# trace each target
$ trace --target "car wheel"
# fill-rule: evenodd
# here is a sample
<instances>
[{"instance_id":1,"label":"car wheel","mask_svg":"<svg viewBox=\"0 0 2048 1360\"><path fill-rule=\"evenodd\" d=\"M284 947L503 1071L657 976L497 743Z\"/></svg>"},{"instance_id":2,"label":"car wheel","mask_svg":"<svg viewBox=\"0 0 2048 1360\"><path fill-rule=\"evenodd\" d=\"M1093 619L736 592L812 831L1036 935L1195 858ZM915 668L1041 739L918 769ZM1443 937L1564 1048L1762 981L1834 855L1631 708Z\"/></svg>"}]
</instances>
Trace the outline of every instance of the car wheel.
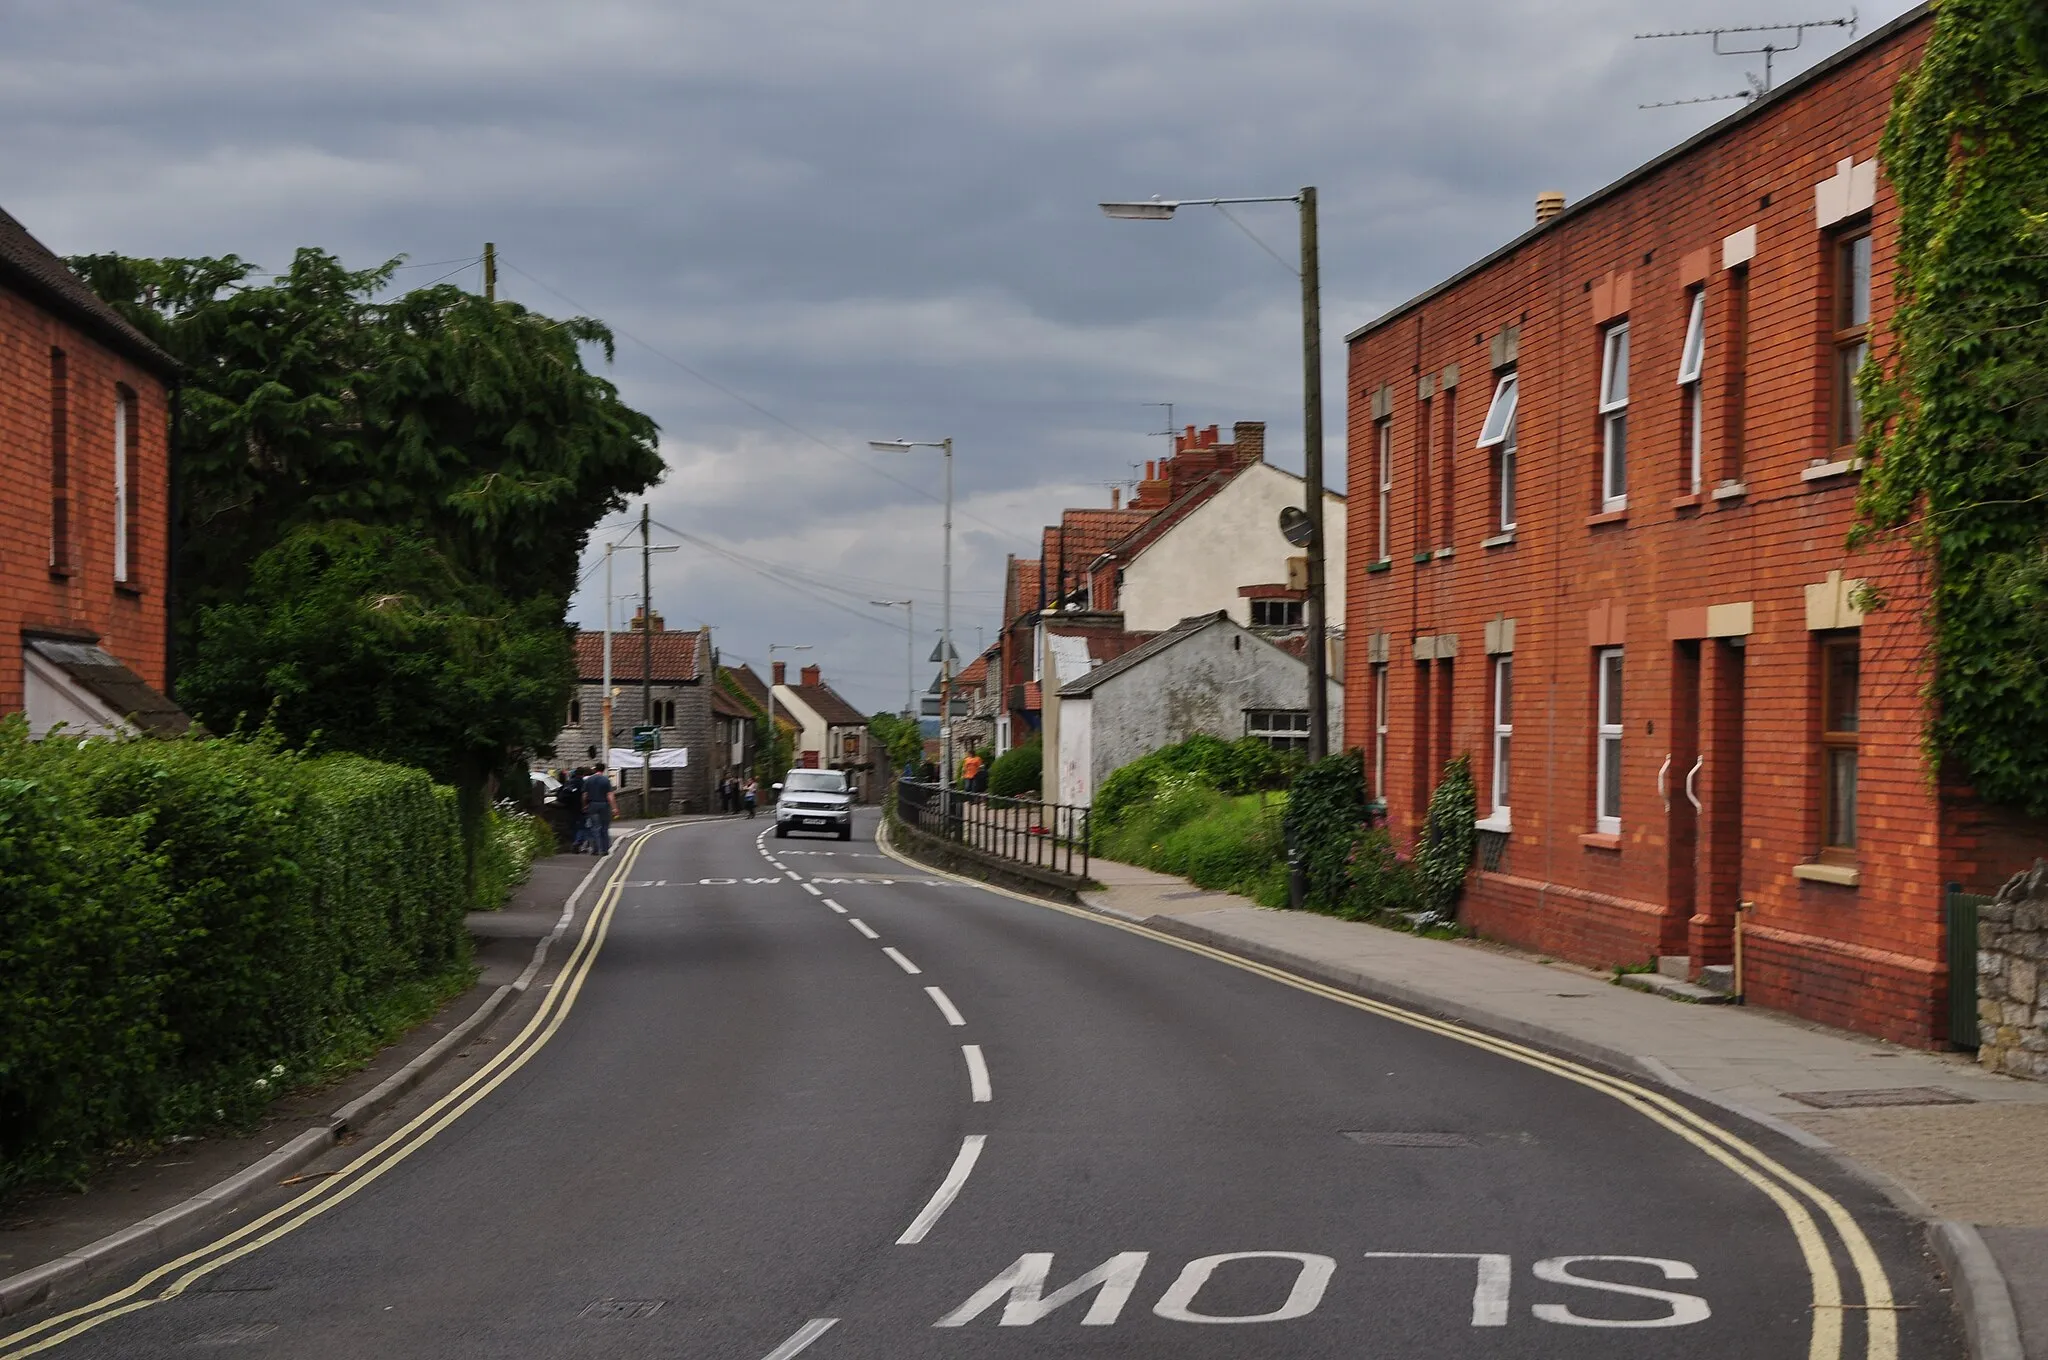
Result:
<instances>
[{"instance_id":1,"label":"car wheel","mask_svg":"<svg viewBox=\"0 0 2048 1360\"><path fill-rule=\"evenodd\" d=\"M850 841L852 837L852 829L850 823L840 829L837 838L841 841Z\"/></svg>"},{"instance_id":2,"label":"car wheel","mask_svg":"<svg viewBox=\"0 0 2048 1360\"><path fill-rule=\"evenodd\" d=\"M775 833L776 838L787 838L788 834L788 828L779 822L775 829Z\"/></svg>"}]
</instances>

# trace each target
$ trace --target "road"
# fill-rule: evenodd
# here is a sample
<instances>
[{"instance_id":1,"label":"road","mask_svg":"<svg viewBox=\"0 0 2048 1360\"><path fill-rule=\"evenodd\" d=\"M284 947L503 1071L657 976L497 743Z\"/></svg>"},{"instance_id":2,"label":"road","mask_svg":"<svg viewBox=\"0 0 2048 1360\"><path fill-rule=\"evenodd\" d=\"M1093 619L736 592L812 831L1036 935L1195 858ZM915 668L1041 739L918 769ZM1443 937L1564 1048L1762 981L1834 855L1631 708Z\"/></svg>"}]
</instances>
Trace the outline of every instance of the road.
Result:
<instances>
[{"instance_id":1,"label":"road","mask_svg":"<svg viewBox=\"0 0 2048 1360\"><path fill-rule=\"evenodd\" d=\"M1814 1154L1745 1125L1726 1138L1688 1106L1594 1070L1235 964L1096 917L952 883L882 856L868 824L854 842L770 837L766 819L677 825L617 850L560 953L562 971L485 1060L450 1076L311 1182L280 1191L265 1216L102 1297L31 1317L0 1344L0 1360L36 1354L145 1360L203 1354L381 1360L435 1357L1173 1357L1670 1357L1937 1360L1960 1353L1946 1296L1923 1254L1919 1227Z\"/></svg>"}]
</instances>

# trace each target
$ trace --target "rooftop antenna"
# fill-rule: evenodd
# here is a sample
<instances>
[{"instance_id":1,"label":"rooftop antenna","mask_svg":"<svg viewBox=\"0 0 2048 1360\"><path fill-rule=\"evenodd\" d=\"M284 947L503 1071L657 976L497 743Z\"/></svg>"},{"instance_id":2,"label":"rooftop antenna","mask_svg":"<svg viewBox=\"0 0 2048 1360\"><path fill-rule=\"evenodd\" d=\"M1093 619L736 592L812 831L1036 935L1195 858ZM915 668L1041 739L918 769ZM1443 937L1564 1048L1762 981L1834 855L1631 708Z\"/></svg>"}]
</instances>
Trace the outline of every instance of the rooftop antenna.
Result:
<instances>
[{"instance_id":1,"label":"rooftop antenna","mask_svg":"<svg viewBox=\"0 0 2048 1360\"><path fill-rule=\"evenodd\" d=\"M1165 412L1166 427L1162 430L1148 433L1155 436L1164 436L1168 443L1168 459L1172 457L1175 451L1174 438L1179 433L1175 426L1174 417L1174 402L1148 402L1143 404L1148 407L1163 408Z\"/></svg>"},{"instance_id":2,"label":"rooftop antenna","mask_svg":"<svg viewBox=\"0 0 2048 1360\"><path fill-rule=\"evenodd\" d=\"M1754 72L1746 73L1751 89L1744 91L1638 105L1639 110L1733 100L1749 100L1768 94L1773 88L1775 54L1799 49L1806 30L1831 27L1846 28L1853 40L1859 23L1858 12L1852 7L1848 16L1781 24L1722 27L1634 34L1636 40L1702 36L1711 36L1715 55L1763 55L1764 71L1760 79ZM1724 40L1735 34L1777 34L1791 33L1790 41L1773 38L1764 39L1760 46L1748 48L1729 46Z\"/></svg>"}]
</instances>

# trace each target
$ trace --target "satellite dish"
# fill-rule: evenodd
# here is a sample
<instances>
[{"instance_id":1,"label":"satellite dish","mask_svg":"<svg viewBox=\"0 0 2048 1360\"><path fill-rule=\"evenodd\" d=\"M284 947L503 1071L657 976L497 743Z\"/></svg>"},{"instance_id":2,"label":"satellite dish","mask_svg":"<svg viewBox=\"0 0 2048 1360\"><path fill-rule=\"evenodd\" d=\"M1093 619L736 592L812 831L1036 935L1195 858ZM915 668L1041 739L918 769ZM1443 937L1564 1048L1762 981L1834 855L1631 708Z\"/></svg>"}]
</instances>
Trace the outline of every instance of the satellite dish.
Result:
<instances>
[{"instance_id":1,"label":"satellite dish","mask_svg":"<svg viewBox=\"0 0 2048 1360\"><path fill-rule=\"evenodd\" d=\"M1307 548L1315 541L1315 529L1306 511L1299 506L1286 506L1279 514L1279 529L1285 539L1293 546Z\"/></svg>"}]
</instances>

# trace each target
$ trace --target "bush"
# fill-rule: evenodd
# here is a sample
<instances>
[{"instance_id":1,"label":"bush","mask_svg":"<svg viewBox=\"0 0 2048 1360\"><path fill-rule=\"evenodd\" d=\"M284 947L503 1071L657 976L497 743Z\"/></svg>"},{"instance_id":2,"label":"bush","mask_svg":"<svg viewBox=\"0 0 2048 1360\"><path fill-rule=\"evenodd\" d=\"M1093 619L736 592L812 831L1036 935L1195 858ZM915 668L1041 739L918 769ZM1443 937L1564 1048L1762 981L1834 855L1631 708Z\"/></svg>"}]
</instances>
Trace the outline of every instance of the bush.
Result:
<instances>
[{"instance_id":1,"label":"bush","mask_svg":"<svg viewBox=\"0 0 2048 1360\"><path fill-rule=\"evenodd\" d=\"M463 920L462 852L451 795L421 772L348 756L306 759L259 740L29 742L20 717L0 723L0 1189L29 1177L76 1176L95 1153L114 1144L251 1118L277 1093L361 1056L471 976Z\"/></svg>"},{"instance_id":2,"label":"bush","mask_svg":"<svg viewBox=\"0 0 2048 1360\"><path fill-rule=\"evenodd\" d=\"M1476 840L1476 796L1468 757L1461 755L1446 764L1437 787L1433 790L1423 832L1413 858L1423 908L1440 919L1449 920L1454 914L1456 902L1473 857Z\"/></svg>"},{"instance_id":3,"label":"bush","mask_svg":"<svg viewBox=\"0 0 2048 1360\"><path fill-rule=\"evenodd\" d=\"M1042 744L1035 740L1013 748L996 759L990 771L987 791L991 796L1015 797L1041 789L1042 771Z\"/></svg>"},{"instance_id":4,"label":"bush","mask_svg":"<svg viewBox=\"0 0 2048 1360\"><path fill-rule=\"evenodd\" d=\"M1204 888L1247 894L1271 906L1284 903L1286 890L1282 839L1276 806L1264 795L1229 796L1215 791L1195 777L1184 775L1169 779L1150 800L1134 808L1106 837L1099 837L1101 853L1110 858L1185 877Z\"/></svg>"},{"instance_id":5,"label":"bush","mask_svg":"<svg viewBox=\"0 0 2048 1360\"><path fill-rule=\"evenodd\" d=\"M511 890L528 879L534 860L556 853L557 839L554 830L545 820L502 804L487 810L479 849L472 910L499 910L508 900Z\"/></svg>"},{"instance_id":6,"label":"bush","mask_svg":"<svg viewBox=\"0 0 2048 1360\"><path fill-rule=\"evenodd\" d=\"M1284 789L1301 763L1298 757L1276 751L1259 739L1248 737L1229 743L1208 735L1198 735L1178 744L1158 750L1118 769L1105 779L1095 798L1091 817L1098 828L1113 828L1129 807L1151 796L1160 781L1175 776L1191 776L1223 794L1240 795Z\"/></svg>"},{"instance_id":7,"label":"bush","mask_svg":"<svg viewBox=\"0 0 2048 1360\"><path fill-rule=\"evenodd\" d=\"M1299 853L1306 881L1304 905L1322 910L1339 910L1347 900L1351 882L1353 849L1369 818L1361 753L1353 749L1333 755L1307 768L1296 778L1290 792L1286 828L1288 842Z\"/></svg>"}]
</instances>

